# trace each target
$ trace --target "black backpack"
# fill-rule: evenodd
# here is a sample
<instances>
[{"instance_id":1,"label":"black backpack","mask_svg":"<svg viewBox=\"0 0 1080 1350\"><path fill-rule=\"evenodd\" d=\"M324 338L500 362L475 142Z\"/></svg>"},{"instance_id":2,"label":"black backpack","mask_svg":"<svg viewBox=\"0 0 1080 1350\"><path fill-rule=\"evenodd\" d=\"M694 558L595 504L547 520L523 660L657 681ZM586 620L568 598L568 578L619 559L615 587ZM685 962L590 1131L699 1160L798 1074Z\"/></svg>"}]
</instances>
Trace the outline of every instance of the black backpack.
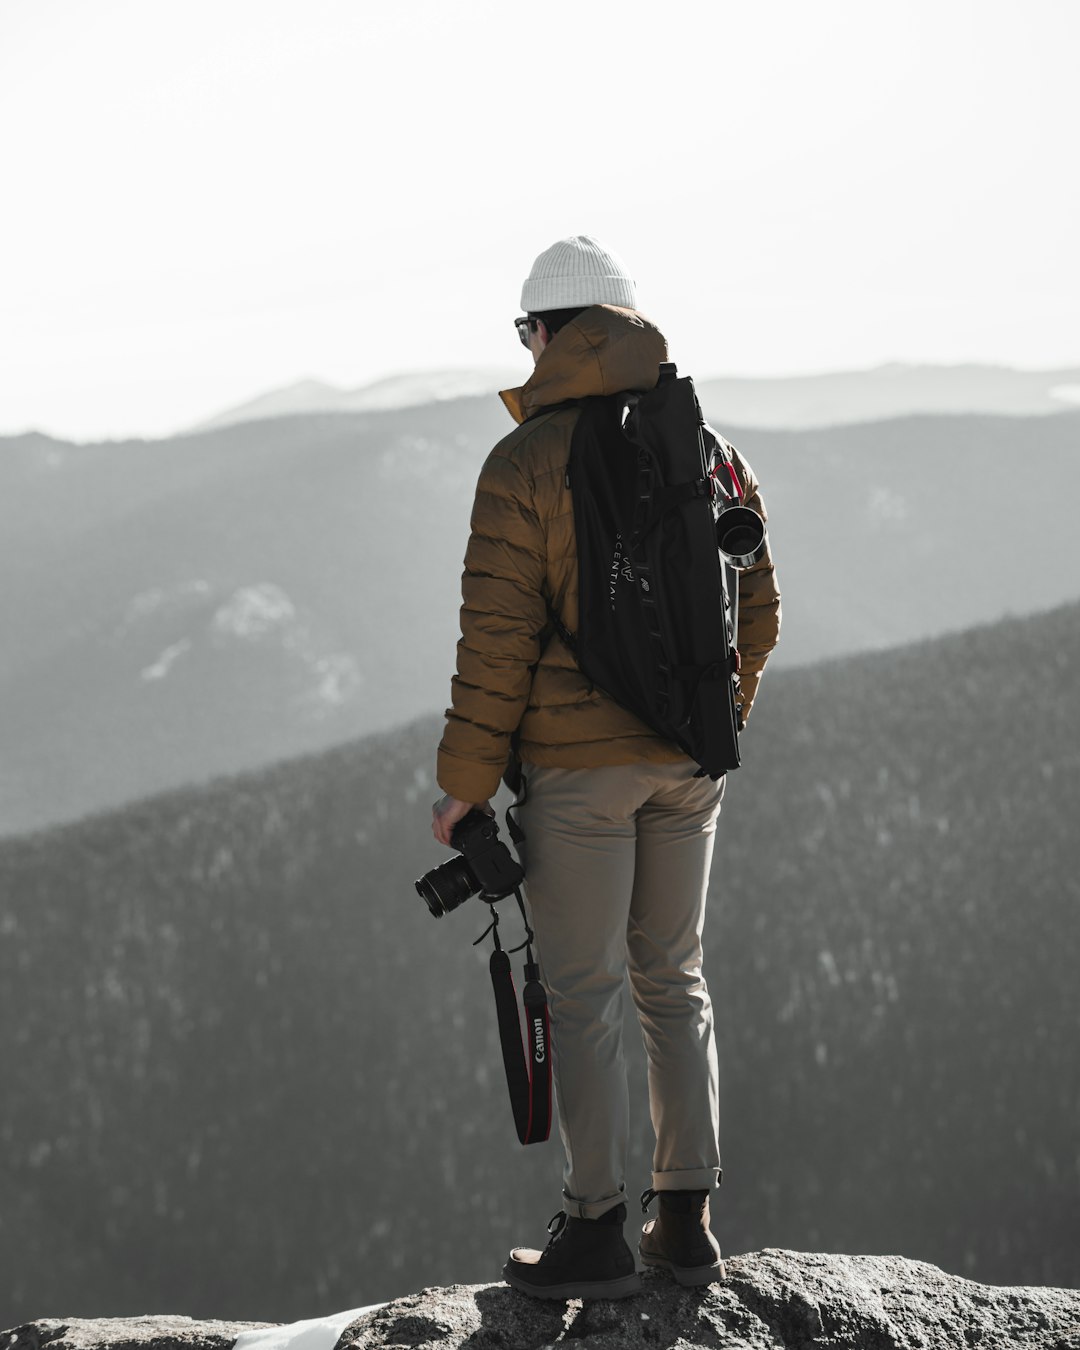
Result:
<instances>
[{"instance_id":1,"label":"black backpack","mask_svg":"<svg viewBox=\"0 0 1080 1350\"><path fill-rule=\"evenodd\" d=\"M567 478L572 495L579 571L579 625L572 634L554 612L550 619L589 680L700 764L700 773L715 778L740 765L738 734L741 727L737 648L737 567L749 566L764 553L765 533L761 516L745 507L727 443L704 422L691 378L678 378L674 364L664 363L654 390L574 400L581 411L573 432Z\"/></svg>"}]
</instances>

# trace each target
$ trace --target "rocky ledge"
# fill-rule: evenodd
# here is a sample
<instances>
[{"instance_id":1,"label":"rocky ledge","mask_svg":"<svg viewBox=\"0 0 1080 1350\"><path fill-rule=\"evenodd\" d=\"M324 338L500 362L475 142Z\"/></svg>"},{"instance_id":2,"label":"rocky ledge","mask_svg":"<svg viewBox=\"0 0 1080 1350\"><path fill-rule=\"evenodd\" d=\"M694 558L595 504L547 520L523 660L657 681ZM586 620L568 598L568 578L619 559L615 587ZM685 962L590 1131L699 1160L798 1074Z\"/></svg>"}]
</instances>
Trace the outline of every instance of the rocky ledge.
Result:
<instances>
[{"instance_id":1,"label":"rocky ledge","mask_svg":"<svg viewBox=\"0 0 1080 1350\"><path fill-rule=\"evenodd\" d=\"M645 1272L643 1293L623 1300L556 1303L530 1299L500 1284L427 1289L364 1312L347 1326L332 1350L541 1350L572 1343L580 1350L844 1350L1004 1350L1009 1346L1044 1350L1080 1350L1080 1292L1053 1288L986 1286L945 1273L931 1265L898 1257L823 1255L768 1249L728 1259L728 1279L701 1290L682 1289L657 1272ZM0 1334L0 1350L228 1350L239 1334L274 1324L198 1322L182 1317L145 1317L115 1320L43 1319Z\"/></svg>"}]
</instances>

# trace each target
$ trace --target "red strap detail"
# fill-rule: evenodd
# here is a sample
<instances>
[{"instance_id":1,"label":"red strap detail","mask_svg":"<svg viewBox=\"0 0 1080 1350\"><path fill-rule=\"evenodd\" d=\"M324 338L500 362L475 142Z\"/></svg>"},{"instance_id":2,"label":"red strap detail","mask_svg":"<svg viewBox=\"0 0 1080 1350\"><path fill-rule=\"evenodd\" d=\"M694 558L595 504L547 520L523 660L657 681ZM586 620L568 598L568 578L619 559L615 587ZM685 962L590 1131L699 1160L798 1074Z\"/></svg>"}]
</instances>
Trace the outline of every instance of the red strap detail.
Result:
<instances>
[{"instance_id":1,"label":"red strap detail","mask_svg":"<svg viewBox=\"0 0 1080 1350\"><path fill-rule=\"evenodd\" d=\"M734 468L730 460L722 459L710 470L709 478L715 480L720 471L721 467L726 467L736 496L741 502L743 499L743 492Z\"/></svg>"},{"instance_id":2,"label":"red strap detail","mask_svg":"<svg viewBox=\"0 0 1080 1350\"><path fill-rule=\"evenodd\" d=\"M740 501L743 499L743 492L733 465L730 461L725 461L730 475L735 492Z\"/></svg>"}]
</instances>

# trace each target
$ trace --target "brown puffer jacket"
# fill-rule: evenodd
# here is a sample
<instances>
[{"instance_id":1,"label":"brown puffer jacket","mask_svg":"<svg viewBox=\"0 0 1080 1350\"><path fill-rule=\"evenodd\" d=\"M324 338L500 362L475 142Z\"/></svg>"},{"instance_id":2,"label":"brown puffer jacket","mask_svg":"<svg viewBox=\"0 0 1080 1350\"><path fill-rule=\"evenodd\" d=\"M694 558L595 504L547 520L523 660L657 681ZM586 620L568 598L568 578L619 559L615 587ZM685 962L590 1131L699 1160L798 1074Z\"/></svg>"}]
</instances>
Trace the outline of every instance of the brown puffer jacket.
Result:
<instances>
[{"instance_id":1,"label":"brown puffer jacket","mask_svg":"<svg viewBox=\"0 0 1080 1350\"><path fill-rule=\"evenodd\" d=\"M549 603L571 632L578 626L578 581L571 494L565 483L572 431L579 412L573 408L547 413L518 427L495 447L479 473L462 585L461 636L446 728L438 753L438 782L444 793L477 804L493 796L508 761L511 735L520 728L520 756L538 765L583 768L638 762L675 762L685 755L588 682L547 620ZM639 313L610 306L593 306L559 331L542 353L527 384L500 395L519 424L538 409L567 399L654 387L668 348L662 334ZM762 670L779 634L780 600L770 554L740 576L738 644L741 656L744 714L749 712ZM766 516L755 477L736 451L734 461L748 505Z\"/></svg>"}]
</instances>

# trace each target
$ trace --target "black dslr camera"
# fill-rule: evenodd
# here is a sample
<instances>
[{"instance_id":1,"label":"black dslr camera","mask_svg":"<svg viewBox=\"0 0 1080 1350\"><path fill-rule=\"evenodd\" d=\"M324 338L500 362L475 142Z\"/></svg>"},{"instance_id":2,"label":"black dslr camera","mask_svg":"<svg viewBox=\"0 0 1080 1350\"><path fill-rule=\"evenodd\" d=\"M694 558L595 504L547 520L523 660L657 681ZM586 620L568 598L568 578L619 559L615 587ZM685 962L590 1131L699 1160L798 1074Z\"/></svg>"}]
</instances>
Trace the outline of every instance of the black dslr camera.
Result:
<instances>
[{"instance_id":1,"label":"black dslr camera","mask_svg":"<svg viewBox=\"0 0 1080 1350\"><path fill-rule=\"evenodd\" d=\"M498 837L498 828L494 818L473 808L453 829L450 842L463 856L439 865L415 882L415 887L434 917L440 917L456 908L478 892L484 901L497 901L512 893L523 881L524 871Z\"/></svg>"}]
</instances>

